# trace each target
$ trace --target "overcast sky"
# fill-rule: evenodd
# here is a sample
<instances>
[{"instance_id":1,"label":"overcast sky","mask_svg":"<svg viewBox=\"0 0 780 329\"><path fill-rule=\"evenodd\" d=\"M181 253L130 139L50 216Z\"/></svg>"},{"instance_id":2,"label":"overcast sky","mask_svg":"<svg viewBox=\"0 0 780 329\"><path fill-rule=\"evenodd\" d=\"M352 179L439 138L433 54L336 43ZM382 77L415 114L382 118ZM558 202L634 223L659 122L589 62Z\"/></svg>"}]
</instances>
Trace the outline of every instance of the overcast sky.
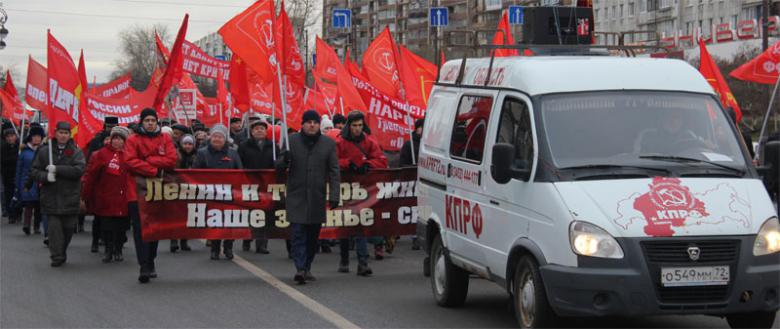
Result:
<instances>
[{"instance_id":1,"label":"overcast sky","mask_svg":"<svg viewBox=\"0 0 780 329\"><path fill-rule=\"evenodd\" d=\"M190 14L187 40L194 41L218 30L224 23L254 2L253 0L0 0L9 17L5 27L10 31L6 40L7 46L4 50L0 50L0 64L4 66L11 65L17 74L13 77L16 87L23 87L26 82L27 60L28 54L45 66L46 62L46 30L51 29L53 35L69 50L73 60L77 65L80 48L85 51L87 73L90 83L95 75L98 83L106 82L114 68L113 64L118 57L119 44L118 35L121 30L133 25L151 26L156 23L166 24L173 39L186 12Z\"/></svg>"}]
</instances>

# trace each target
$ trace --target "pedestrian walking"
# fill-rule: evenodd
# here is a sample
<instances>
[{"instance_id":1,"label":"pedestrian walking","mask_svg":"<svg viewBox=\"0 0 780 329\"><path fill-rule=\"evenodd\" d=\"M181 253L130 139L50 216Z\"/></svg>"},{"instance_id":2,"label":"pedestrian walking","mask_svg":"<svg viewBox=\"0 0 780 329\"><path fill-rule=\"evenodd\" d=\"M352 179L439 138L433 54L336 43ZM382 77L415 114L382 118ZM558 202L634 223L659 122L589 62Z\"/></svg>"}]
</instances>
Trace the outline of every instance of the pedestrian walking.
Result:
<instances>
[{"instance_id":1,"label":"pedestrian walking","mask_svg":"<svg viewBox=\"0 0 780 329\"><path fill-rule=\"evenodd\" d=\"M86 165L84 154L77 146L71 137L71 125L67 122L57 122L54 139L39 149L33 161L31 172L33 179L41 184L40 193L41 208L42 214L48 215L49 247L52 261L50 266L55 267L63 266L67 259L67 248L75 231L80 211L80 199L81 179ZM50 151L53 158L50 162Z\"/></svg>"},{"instance_id":2,"label":"pedestrian walking","mask_svg":"<svg viewBox=\"0 0 780 329\"><path fill-rule=\"evenodd\" d=\"M94 153L89 161L83 180L81 195L88 212L95 215L96 219L100 220L101 235L105 246L104 263L115 261L119 262L124 260L122 250L123 244L126 238L126 233L130 226L130 222L128 214L128 173L124 149L126 141L130 134L129 129L117 125L111 129L109 145L100 149Z\"/></svg>"},{"instance_id":3,"label":"pedestrian walking","mask_svg":"<svg viewBox=\"0 0 780 329\"><path fill-rule=\"evenodd\" d=\"M126 162L130 173L128 177L128 212L132 228L137 258L140 268L138 280L142 283L148 283L151 278L157 278L155 260L157 255L158 241L143 242L142 231L137 199L135 177L142 177L147 178L162 177L166 170L171 170L176 166L177 154L171 137L161 132L156 111L150 107L142 110L140 117L141 125L139 129L127 139L125 147Z\"/></svg>"},{"instance_id":4,"label":"pedestrian walking","mask_svg":"<svg viewBox=\"0 0 780 329\"><path fill-rule=\"evenodd\" d=\"M424 123L424 119L417 119L414 124L414 130L412 134L412 139L404 143L401 149L400 156L400 167L416 167L419 161L418 159L420 143L422 136ZM418 238L415 235L412 239L412 250L419 250L421 249Z\"/></svg>"},{"instance_id":5,"label":"pedestrian walking","mask_svg":"<svg viewBox=\"0 0 780 329\"><path fill-rule=\"evenodd\" d=\"M2 145L0 148L0 175L2 180L3 190L3 198L2 200L3 214L9 218L9 223L15 223L18 219L18 199L14 199L16 182L16 170L19 153L19 145L17 133L13 128L7 128L2 131Z\"/></svg>"},{"instance_id":6,"label":"pedestrian walking","mask_svg":"<svg viewBox=\"0 0 780 329\"><path fill-rule=\"evenodd\" d=\"M388 162L377 141L365 132L366 127L364 113L357 111L353 111L348 114L345 126L336 140L338 152L340 169L359 175L366 174L370 169L387 168ZM358 259L357 275L368 276L372 275L372 271L368 264L367 239L361 236L355 236L355 248ZM338 272L345 273L349 271L349 239L340 239L340 260ZM380 242L375 249L378 258L383 257L381 249L385 247Z\"/></svg>"},{"instance_id":7,"label":"pedestrian walking","mask_svg":"<svg viewBox=\"0 0 780 329\"><path fill-rule=\"evenodd\" d=\"M266 121L260 120L254 120L250 125L250 130L251 138L239 145L238 152L242 162L244 169L274 169L275 165L274 160L274 154L280 154L280 149L268 137L268 125ZM260 229L253 229L253 235L255 239L255 252L262 254L269 254L265 227ZM251 240L244 240L242 244L242 251L248 251L251 249Z\"/></svg>"},{"instance_id":8,"label":"pedestrian walking","mask_svg":"<svg viewBox=\"0 0 780 329\"><path fill-rule=\"evenodd\" d=\"M22 208L23 230L26 235L30 235L31 225L31 221L35 232L39 231L42 217L39 199L39 184L32 179L30 173L35 155L45 136L44 130L40 127L31 127L30 132L27 137L17 161L16 170L16 193L15 198L20 201ZM45 239L48 235L45 229L44 230Z\"/></svg>"},{"instance_id":9,"label":"pedestrian walking","mask_svg":"<svg viewBox=\"0 0 780 329\"><path fill-rule=\"evenodd\" d=\"M218 124L211 128L208 145L198 151L192 168L201 169L242 169L243 167L238 152L229 147L230 142L228 129L222 125ZM211 260L219 260L221 246L224 256L228 259L233 259L233 240L211 240Z\"/></svg>"},{"instance_id":10,"label":"pedestrian walking","mask_svg":"<svg viewBox=\"0 0 780 329\"><path fill-rule=\"evenodd\" d=\"M316 280L311 271L311 266L316 253L321 225L326 221L326 203L332 209L337 207L339 203L340 177L336 147L336 142L320 133L320 116L315 110L309 110L303 113L301 132L292 134L289 140L289 151L284 152L277 163L279 169L289 169L287 180L287 194L285 203L287 218L291 224L292 234L292 253L296 269L294 280L299 284L304 284L308 281ZM329 198L325 197L329 187Z\"/></svg>"},{"instance_id":11,"label":"pedestrian walking","mask_svg":"<svg viewBox=\"0 0 780 329\"><path fill-rule=\"evenodd\" d=\"M185 133L180 140L180 146L178 149L178 158L176 168L179 169L188 169L192 168L197 151L194 136ZM183 251L191 251L191 248L188 244L188 239L175 239L170 241L170 250L173 254L180 249Z\"/></svg>"}]
</instances>

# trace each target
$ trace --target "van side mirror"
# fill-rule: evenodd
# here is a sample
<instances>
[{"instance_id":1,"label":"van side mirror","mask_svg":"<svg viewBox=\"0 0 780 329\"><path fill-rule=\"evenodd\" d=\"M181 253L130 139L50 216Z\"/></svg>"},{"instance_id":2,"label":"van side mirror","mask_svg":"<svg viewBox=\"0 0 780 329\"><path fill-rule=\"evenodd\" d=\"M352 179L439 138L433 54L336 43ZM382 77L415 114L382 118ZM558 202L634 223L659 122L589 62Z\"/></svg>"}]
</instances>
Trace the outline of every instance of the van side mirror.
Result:
<instances>
[{"instance_id":1,"label":"van side mirror","mask_svg":"<svg viewBox=\"0 0 780 329\"><path fill-rule=\"evenodd\" d=\"M500 184L506 184L513 178L527 180L530 176L530 167L525 167L519 168L515 167L515 149L514 145L506 143L498 143L493 146L492 152L491 175L496 182Z\"/></svg>"},{"instance_id":2,"label":"van side mirror","mask_svg":"<svg viewBox=\"0 0 780 329\"><path fill-rule=\"evenodd\" d=\"M777 189L780 182L780 160L780 141L772 141L764 144L764 165L757 168L759 174L764 177L764 181L770 191Z\"/></svg>"}]
</instances>

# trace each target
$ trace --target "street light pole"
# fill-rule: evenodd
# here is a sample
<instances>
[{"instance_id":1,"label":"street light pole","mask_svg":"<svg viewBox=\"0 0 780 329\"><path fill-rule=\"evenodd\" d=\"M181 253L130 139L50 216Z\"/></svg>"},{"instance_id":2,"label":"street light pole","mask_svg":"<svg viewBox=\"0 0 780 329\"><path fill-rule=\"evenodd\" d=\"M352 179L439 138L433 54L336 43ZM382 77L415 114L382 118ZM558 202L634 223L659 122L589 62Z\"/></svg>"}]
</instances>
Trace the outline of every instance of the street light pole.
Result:
<instances>
[{"instance_id":1,"label":"street light pole","mask_svg":"<svg viewBox=\"0 0 780 329\"><path fill-rule=\"evenodd\" d=\"M762 50L765 51L768 49L768 29L769 23L768 21L770 5L770 0L763 0L762 11Z\"/></svg>"},{"instance_id":2,"label":"street light pole","mask_svg":"<svg viewBox=\"0 0 780 329\"><path fill-rule=\"evenodd\" d=\"M1 1L0 4L0 50L4 49L6 46L6 44L4 40L7 36L9 32L7 28L5 26L6 21L7 23L8 17L7 13L2 7L3 3Z\"/></svg>"}]
</instances>

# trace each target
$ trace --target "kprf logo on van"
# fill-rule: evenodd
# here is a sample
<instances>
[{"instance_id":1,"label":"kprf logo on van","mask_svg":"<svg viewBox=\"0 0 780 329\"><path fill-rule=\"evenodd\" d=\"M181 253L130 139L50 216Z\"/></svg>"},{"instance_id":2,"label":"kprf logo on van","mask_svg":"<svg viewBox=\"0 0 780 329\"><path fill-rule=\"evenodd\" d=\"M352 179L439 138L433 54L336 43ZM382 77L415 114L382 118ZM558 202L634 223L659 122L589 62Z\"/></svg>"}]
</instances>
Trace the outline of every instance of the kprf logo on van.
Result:
<instances>
[{"instance_id":1,"label":"kprf logo on van","mask_svg":"<svg viewBox=\"0 0 780 329\"><path fill-rule=\"evenodd\" d=\"M478 240L482 232L484 223L482 214L478 203L472 203L467 200L461 199L457 197L448 195L445 196L446 208L446 228L463 234L464 235L469 236L469 226Z\"/></svg>"},{"instance_id":2,"label":"kprf logo on van","mask_svg":"<svg viewBox=\"0 0 780 329\"><path fill-rule=\"evenodd\" d=\"M684 227L686 218L701 218L709 215L703 202L693 196L688 187L680 185L681 181L677 178L655 177L650 186L650 191L638 197L634 202L634 207L637 211L641 212L647 223L644 228L646 234L652 236L671 236L675 233L672 227Z\"/></svg>"}]
</instances>

